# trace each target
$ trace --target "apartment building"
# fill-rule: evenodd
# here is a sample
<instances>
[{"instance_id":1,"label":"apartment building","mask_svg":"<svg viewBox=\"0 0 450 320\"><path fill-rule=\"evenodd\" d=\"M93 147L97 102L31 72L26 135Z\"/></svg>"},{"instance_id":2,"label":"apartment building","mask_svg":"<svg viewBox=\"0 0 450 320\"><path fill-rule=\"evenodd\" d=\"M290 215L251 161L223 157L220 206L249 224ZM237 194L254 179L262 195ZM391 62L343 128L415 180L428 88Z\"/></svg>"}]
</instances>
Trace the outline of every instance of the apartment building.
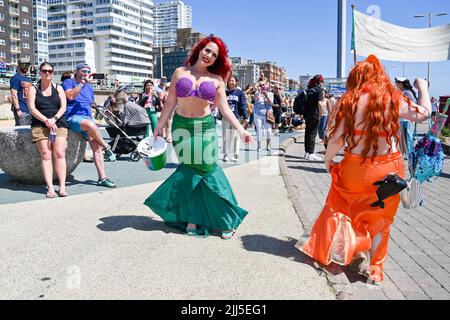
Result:
<instances>
[{"instance_id":1,"label":"apartment building","mask_svg":"<svg viewBox=\"0 0 450 320\"><path fill-rule=\"evenodd\" d=\"M14 72L16 69L18 60L21 58L27 58L34 63L33 37L33 4L32 0L0 0L0 61L5 62L9 71Z\"/></svg>"},{"instance_id":2,"label":"apartment building","mask_svg":"<svg viewBox=\"0 0 450 320\"><path fill-rule=\"evenodd\" d=\"M192 8L184 3L183 1L169 1L157 4L154 9L154 14L155 45L164 47L175 46L177 45L177 30L179 29L192 27Z\"/></svg>"},{"instance_id":3,"label":"apartment building","mask_svg":"<svg viewBox=\"0 0 450 320\"><path fill-rule=\"evenodd\" d=\"M80 62L86 61L92 65L95 72L108 74L109 79L117 79L122 82L137 82L153 77L153 55L152 50L154 37L153 26L153 0L129 0L125 1L113 0L48 0L48 23L49 33L50 61L55 61L58 74L66 71L70 71L72 67Z\"/></svg>"},{"instance_id":4,"label":"apartment building","mask_svg":"<svg viewBox=\"0 0 450 320\"><path fill-rule=\"evenodd\" d=\"M33 42L34 60L34 64L38 67L41 63L45 61L49 61L48 36L48 31L47 22L48 18L47 13L47 0L33 0Z\"/></svg>"}]
</instances>

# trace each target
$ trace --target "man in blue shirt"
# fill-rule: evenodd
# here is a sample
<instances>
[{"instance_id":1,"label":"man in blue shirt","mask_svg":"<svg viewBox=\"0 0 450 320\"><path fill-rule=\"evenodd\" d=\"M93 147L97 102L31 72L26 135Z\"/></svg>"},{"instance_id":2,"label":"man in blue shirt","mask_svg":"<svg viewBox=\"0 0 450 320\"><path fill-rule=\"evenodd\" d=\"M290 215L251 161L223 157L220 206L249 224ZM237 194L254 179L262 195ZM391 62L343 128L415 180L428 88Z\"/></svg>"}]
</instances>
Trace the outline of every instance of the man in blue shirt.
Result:
<instances>
[{"instance_id":1,"label":"man in blue shirt","mask_svg":"<svg viewBox=\"0 0 450 320\"><path fill-rule=\"evenodd\" d=\"M117 184L106 178L103 151L110 162L117 160L109 145L104 140L92 116L91 106L94 102L94 92L93 88L89 83L92 79L91 69L87 63L79 63L76 68L76 72L73 78L65 80L62 85L66 93L67 101L67 110L65 116L70 129L82 135L89 143L93 152L94 160L98 173L99 178L97 184L99 186L114 188Z\"/></svg>"},{"instance_id":2,"label":"man in blue shirt","mask_svg":"<svg viewBox=\"0 0 450 320\"><path fill-rule=\"evenodd\" d=\"M228 81L228 87L226 92L228 104L238 120L247 121L248 116L247 111L246 100L244 92L241 89L237 88L237 83L238 79L234 76L231 76ZM238 162L239 158L240 142L240 137L236 129L224 118L222 119L223 141L223 149L224 156L223 161L226 162L229 160L234 162Z\"/></svg>"},{"instance_id":3,"label":"man in blue shirt","mask_svg":"<svg viewBox=\"0 0 450 320\"><path fill-rule=\"evenodd\" d=\"M16 74L11 78L10 83L10 87L12 103L11 111L13 112L16 126L29 125L31 124L31 116L27 105L26 96L28 90L31 85L31 81L26 75L31 65L29 59L21 58L18 62L18 70Z\"/></svg>"}]
</instances>

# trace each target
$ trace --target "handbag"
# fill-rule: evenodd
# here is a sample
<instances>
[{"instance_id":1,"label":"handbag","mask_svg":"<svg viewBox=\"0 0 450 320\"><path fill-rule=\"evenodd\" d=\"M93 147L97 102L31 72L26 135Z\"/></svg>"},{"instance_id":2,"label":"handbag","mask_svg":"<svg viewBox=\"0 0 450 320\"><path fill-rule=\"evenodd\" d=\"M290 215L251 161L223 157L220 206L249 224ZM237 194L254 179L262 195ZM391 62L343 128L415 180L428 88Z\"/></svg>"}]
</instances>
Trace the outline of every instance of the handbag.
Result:
<instances>
[{"instance_id":1,"label":"handbag","mask_svg":"<svg viewBox=\"0 0 450 320\"><path fill-rule=\"evenodd\" d=\"M422 185L417 179L411 178L409 182L407 182L407 188L401 191L401 201L404 209L416 209L423 205L424 195Z\"/></svg>"},{"instance_id":2,"label":"handbag","mask_svg":"<svg viewBox=\"0 0 450 320\"><path fill-rule=\"evenodd\" d=\"M266 116L266 120L269 124L274 125L275 123L275 118L273 112L274 111L268 111Z\"/></svg>"}]
</instances>

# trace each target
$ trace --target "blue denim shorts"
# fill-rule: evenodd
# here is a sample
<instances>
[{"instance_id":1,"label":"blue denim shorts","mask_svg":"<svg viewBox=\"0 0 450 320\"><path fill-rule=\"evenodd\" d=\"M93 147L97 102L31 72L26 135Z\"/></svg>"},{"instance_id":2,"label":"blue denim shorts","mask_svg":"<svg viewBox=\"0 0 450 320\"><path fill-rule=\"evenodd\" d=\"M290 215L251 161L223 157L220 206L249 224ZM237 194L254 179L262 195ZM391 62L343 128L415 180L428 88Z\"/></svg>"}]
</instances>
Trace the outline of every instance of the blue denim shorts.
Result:
<instances>
[{"instance_id":1,"label":"blue denim shorts","mask_svg":"<svg viewBox=\"0 0 450 320\"><path fill-rule=\"evenodd\" d=\"M89 116L85 116L76 115L69 117L66 119L69 126L69 129L78 133L80 133L85 140L88 140L88 136L87 132L82 130L81 127L81 122L84 120L95 122L93 118Z\"/></svg>"}]
</instances>

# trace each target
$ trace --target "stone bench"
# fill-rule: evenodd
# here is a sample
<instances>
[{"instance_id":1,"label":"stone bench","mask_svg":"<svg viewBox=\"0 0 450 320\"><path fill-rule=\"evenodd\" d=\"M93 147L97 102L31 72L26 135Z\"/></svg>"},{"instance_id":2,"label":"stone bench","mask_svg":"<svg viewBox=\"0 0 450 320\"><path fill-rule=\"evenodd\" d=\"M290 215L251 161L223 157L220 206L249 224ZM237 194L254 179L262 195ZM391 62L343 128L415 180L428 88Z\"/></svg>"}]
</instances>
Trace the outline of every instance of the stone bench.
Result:
<instances>
[{"instance_id":1,"label":"stone bench","mask_svg":"<svg viewBox=\"0 0 450 320\"><path fill-rule=\"evenodd\" d=\"M41 169L41 160L36 145L31 142L31 130L30 126L22 126L18 127L10 127L0 128L0 169L4 171L14 181L25 184L45 184ZM69 130L68 141L68 147L66 151L67 177L73 172L82 160L86 147L86 141L80 139L81 135ZM54 180L56 180L56 175L54 172Z\"/></svg>"}]
</instances>

